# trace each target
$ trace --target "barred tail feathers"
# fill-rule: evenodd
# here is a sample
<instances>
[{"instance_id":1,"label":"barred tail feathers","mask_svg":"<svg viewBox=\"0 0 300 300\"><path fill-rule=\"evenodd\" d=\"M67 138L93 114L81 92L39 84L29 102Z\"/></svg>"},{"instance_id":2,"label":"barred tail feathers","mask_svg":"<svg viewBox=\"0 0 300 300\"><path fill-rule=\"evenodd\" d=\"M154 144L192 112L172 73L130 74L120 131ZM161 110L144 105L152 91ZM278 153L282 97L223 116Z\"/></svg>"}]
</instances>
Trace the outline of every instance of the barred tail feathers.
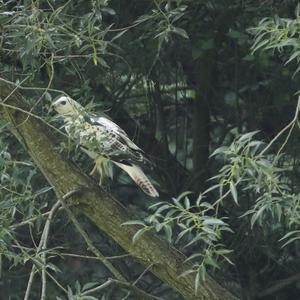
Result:
<instances>
[{"instance_id":1,"label":"barred tail feathers","mask_svg":"<svg viewBox=\"0 0 300 300\"><path fill-rule=\"evenodd\" d=\"M135 165L127 165L116 162L113 162L125 171L141 189L147 194L152 197L157 197L160 195L159 194L152 184L148 178L144 173L141 168Z\"/></svg>"}]
</instances>

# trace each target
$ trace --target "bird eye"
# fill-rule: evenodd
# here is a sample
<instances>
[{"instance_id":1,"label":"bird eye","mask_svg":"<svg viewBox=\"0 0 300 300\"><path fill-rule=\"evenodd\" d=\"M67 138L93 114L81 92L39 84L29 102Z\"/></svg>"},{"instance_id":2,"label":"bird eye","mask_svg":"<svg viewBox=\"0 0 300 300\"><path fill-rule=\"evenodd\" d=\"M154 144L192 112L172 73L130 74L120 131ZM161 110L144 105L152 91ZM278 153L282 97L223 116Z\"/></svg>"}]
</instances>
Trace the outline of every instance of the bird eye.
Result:
<instances>
[{"instance_id":1,"label":"bird eye","mask_svg":"<svg viewBox=\"0 0 300 300\"><path fill-rule=\"evenodd\" d=\"M62 105L66 105L66 101L62 101L61 104Z\"/></svg>"}]
</instances>

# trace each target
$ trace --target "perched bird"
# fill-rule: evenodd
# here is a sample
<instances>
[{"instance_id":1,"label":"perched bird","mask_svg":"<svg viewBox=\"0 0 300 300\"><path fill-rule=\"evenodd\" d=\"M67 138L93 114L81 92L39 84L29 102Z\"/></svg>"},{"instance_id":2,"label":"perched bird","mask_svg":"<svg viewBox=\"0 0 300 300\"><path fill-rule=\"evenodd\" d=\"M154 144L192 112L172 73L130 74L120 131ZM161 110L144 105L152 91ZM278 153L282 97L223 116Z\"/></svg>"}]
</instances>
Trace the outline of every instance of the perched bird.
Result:
<instances>
[{"instance_id":1,"label":"perched bird","mask_svg":"<svg viewBox=\"0 0 300 300\"><path fill-rule=\"evenodd\" d=\"M90 174L92 174L98 169L100 176L100 186L107 171L105 167L107 163L111 162L124 170L145 193L153 197L158 197L159 194L141 168L141 166L151 165L150 161L144 156L144 152L133 142L129 138L125 132L116 124L104 116L98 116L94 114L87 113L84 108L79 103L67 96L61 95L55 99L51 106L53 107L64 120L65 124L65 129L71 139L80 145L83 151L95 161L95 166Z\"/></svg>"}]
</instances>

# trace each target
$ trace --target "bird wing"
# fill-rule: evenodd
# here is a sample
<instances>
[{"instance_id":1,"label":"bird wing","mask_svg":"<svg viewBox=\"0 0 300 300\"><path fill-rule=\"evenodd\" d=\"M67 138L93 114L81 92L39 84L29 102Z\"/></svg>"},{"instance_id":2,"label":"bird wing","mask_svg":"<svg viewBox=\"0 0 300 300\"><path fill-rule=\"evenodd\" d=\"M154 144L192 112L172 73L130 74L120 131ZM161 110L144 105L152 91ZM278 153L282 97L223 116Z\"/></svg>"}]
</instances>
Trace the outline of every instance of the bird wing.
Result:
<instances>
[{"instance_id":1,"label":"bird wing","mask_svg":"<svg viewBox=\"0 0 300 300\"><path fill-rule=\"evenodd\" d=\"M100 115L92 114L91 113L90 118L92 124L104 126L104 127L109 128L109 129L124 135L127 136L124 130L121 128L107 117Z\"/></svg>"},{"instance_id":2,"label":"bird wing","mask_svg":"<svg viewBox=\"0 0 300 300\"><path fill-rule=\"evenodd\" d=\"M98 151L100 152L112 161L121 163L129 165L135 164L142 165L147 165L151 164L149 160L144 156L144 152L133 142L129 138L123 129L122 129L116 124L114 122L103 116L99 117L95 115L91 115L89 123L90 123L96 133L96 138L99 143L99 147Z\"/></svg>"},{"instance_id":3,"label":"bird wing","mask_svg":"<svg viewBox=\"0 0 300 300\"><path fill-rule=\"evenodd\" d=\"M100 117L92 116L90 117L92 124L99 134L98 135L98 140L101 147L102 155L105 151L105 156L109 158L109 160L124 170L144 192L152 197L158 197L159 195L157 191L143 171L138 165L151 165L151 162L143 155L143 151L135 144L131 141L123 129L106 117Z\"/></svg>"}]
</instances>

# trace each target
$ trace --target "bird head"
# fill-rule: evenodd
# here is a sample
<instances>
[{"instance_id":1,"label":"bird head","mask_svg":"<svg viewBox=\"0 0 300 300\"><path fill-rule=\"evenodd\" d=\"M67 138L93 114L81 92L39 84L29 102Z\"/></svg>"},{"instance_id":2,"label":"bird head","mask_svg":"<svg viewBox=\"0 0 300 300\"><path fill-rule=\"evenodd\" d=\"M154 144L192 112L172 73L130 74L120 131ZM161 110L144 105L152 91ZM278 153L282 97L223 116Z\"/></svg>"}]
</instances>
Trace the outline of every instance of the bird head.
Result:
<instances>
[{"instance_id":1,"label":"bird head","mask_svg":"<svg viewBox=\"0 0 300 300\"><path fill-rule=\"evenodd\" d=\"M83 111L83 107L78 103L74 100L69 97L62 95L60 96L58 96L51 105L61 116L66 116L64 117L77 115L79 114Z\"/></svg>"}]
</instances>

